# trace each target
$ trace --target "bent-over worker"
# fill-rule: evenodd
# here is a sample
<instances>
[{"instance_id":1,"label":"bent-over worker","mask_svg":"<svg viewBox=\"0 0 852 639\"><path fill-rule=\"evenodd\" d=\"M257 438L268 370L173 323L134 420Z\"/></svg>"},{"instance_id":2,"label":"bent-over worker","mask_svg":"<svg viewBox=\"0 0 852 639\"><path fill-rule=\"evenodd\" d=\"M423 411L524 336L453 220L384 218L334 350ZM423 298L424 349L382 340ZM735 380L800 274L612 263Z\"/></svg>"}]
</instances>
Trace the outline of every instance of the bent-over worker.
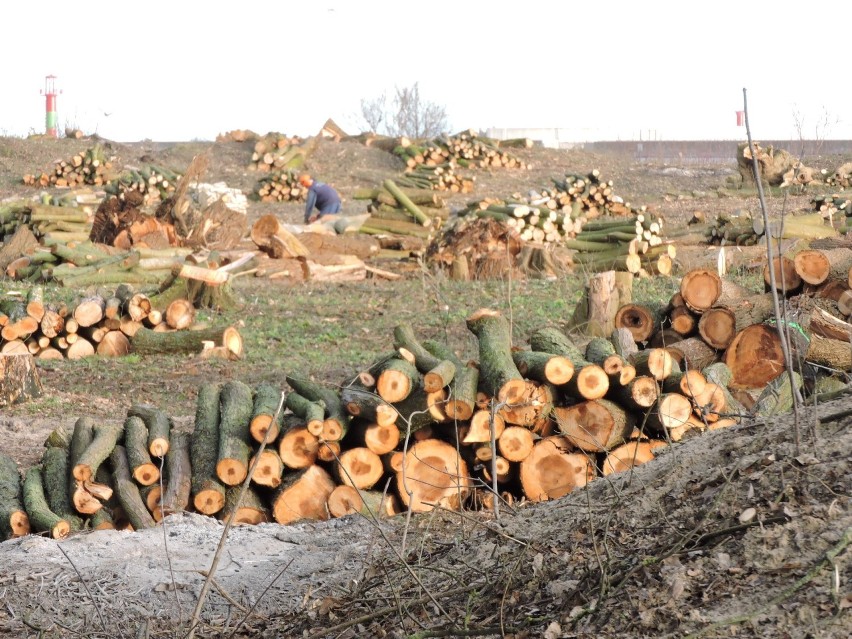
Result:
<instances>
[{"instance_id":1,"label":"bent-over worker","mask_svg":"<svg viewBox=\"0 0 852 639\"><path fill-rule=\"evenodd\" d=\"M335 214L341 212L341 200L339 195L335 189L326 183L315 181L310 175L304 174L299 177L299 183L308 189L305 213L305 223L311 223L316 221L320 218L325 215ZM313 212L315 207L318 212Z\"/></svg>"}]
</instances>

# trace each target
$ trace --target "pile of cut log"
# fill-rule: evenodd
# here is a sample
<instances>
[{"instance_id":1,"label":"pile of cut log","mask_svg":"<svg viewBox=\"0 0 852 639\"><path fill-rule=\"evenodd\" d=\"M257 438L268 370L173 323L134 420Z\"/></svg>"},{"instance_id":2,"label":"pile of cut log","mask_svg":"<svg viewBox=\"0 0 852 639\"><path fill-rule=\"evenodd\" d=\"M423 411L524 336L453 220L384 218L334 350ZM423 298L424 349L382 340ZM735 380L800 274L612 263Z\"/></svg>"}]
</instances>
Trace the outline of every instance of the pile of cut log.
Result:
<instances>
[{"instance_id":1,"label":"pile of cut log","mask_svg":"<svg viewBox=\"0 0 852 639\"><path fill-rule=\"evenodd\" d=\"M243 129L237 129L218 134L216 138L216 142L236 142L240 143L252 140L256 140L260 138L260 135L251 130Z\"/></svg>"},{"instance_id":2,"label":"pile of cut log","mask_svg":"<svg viewBox=\"0 0 852 639\"><path fill-rule=\"evenodd\" d=\"M474 190L475 176L463 176L456 173L457 165L452 160L447 163L433 166L425 164L418 164L396 180L399 186L410 188L430 189L440 191L447 191L455 193L470 193Z\"/></svg>"},{"instance_id":3,"label":"pile of cut log","mask_svg":"<svg viewBox=\"0 0 852 639\"><path fill-rule=\"evenodd\" d=\"M22 180L25 185L43 187L74 187L80 185L104 185L112 179L112 162L107 156L102 146L98 144L76 154L69 159L57 161L51 173L42 173L38 175L28 174L23 176Z\"/></svg>"},{"instance_id":4,"label":"pile of cut log","mask_svg":"<svg viewBox=\"0 0 852 639\"><path fill-rule=\"evenodd\" d=\"M813 203L818 212L814 213L791 213L779 218L774 216L769 223L769 235L775 239L799 239L806 240L828 238L838 236L837 219L834 226L830 223L833 211L826 199L814 198ZM713 222L702 226L699 232L703 232L709 243L742 246L754 245L764 241L766 230L763 217L759 214L753 215L749 210L737 209L730 213L720 213Z\"/></svg>"},{"instance_id":5,"label":"pile of cut log","mask_svg":"<svg viewBox=\"0 0 852 639\"><path fill-rule=\"evenodd\" d=\"M221 348L206 355L237 359L242 353L242 339L233 327L192 330L195 318L195 305L185 298L174 298L167 303L134 290L130 285L122 285L113 290L87 296L72 305L45 303L42 287L31 287L25 297L8 296L0 302L0 354L30 354L39 359L78 359L94 355L109 356L122 356L132 352L143 354L158 352L183 353L200 353L206 349ZM179 330L181 335L167 335Z\"/></svg>"},{"instance_id":6,"label":"pile of cut log","mask_svg":"<svg viewBox=\"0 0 852 639\"><path fill-rule=\"evenodd\" d=\"M15 233L24 227L43 245L48 246L58 243L87 238L90 230L94 212L94 204L101 200L92 193L78 193L63 199L45 198L37 202L26 200L13 201L0 205L0 241L8 242Z\"/></svg>"},{"instance_id":7,"label":"pile of cut log","mask_svg":"<svg viewBox=\"0 0 852 639\"><path fill-rule=\"evenodd\" d=\"M412 171L420 164L435 167L452 163L463 168L478 168L499 167L525 169L530 167L513 154L501 148L501 142L480 136L473 129L450 136L440 136L421 143L403 137L394 149L394 153L406 163L407 171Z\"/></svg>"},{"instance_id":8,"label":"pile of cut log","mask_svg":"<svg viewBox=\"0 0 852 639\"><path fill-rule=\"evenodd\" d=\"M736 423L744 414L774 415L789 409L796 392L822 393L846 382L823 371L852 371L851 326L818 304L836 278L849 285L852 248L841 252L821 254L831 264L826 273L816 252L801 254L791 271L813 283L807 293L785 298L785 323L791 328L795 356L808 364L801 374L787 375L768 294L754 293L721 279L715 272L697 268L684 275L678 293L666 305L619 304L612 318L613 332L607 337L594 337L581 348L567 334L551 326L532 331L526 346L515 346L509 321L498 312L481 308L466 319L467 328L477 337L477 357L470 361L440 341L418 338L410 325L400 323L393 332L393 349L341 384L322 384L293 373L285 376L289 392L270 383L251 388L238 380L199 388L193 433L170 432L170 418L153 406L134 405L121 426L93 426L87 418L79 418L73 433L53 433L46 444L56 458L28 471L21 488L19 469L7 461L2 463L2 528L7 536L46 531L59 538L79 526L151 527L164 514L186 509L247 524L272 520L283 523L361 513L388 516L406 509L421 513L436 508L493 508L497 502L538 501L560 497L600 476L622 471L652 459L662 446ZM593 286L589 305L606 304L607 288ZM773 272L784 282L783 289L794 289L782 259ZM159 478L160 458L165 457L165 476Z\"/></svg>"},{"instance_id":9,"label":"pile of cut log","mask_svg":"<svg viewBox=\"0 0 852 639\"><path fill-rule=\"evenodd\" d=\"M180 179L181 175L167 168L155 165L148 165L138 168L127 167L123 173L105 185L104 190L107 194L116 196L121 200L126 200L128 192L135 192L143 195L141 202L144 205L153 204L167 199L173 195ZM138 201L138 197L132 197L132 201Z\"/></svg>"},{"instance_id":10,"label":"pile of cut log","mask_svg":"<svg viewBox=\"0 0 852 639\"><path fill-rule=\"evenodd\" d=\"M303 139L298 136L289 136L278 133L268 133L256 141L249 168L258 171L268 171L300 168L304 163L310 151L309 145L305 145Z\"/></svg>"},{"instance_id":11,"label":"pile of cut log","mask_svg":"<svg viewBox=\"0 0 852 639\"><path fill-rule=\"evenodd\" d=\"M268 175L261 178L256 185L255 192L260 202L270 202L291 201L300 202L305 201L307 190L299 184L299 171L295 169L290 169L277 170Z\"/></svg>"},{"instance_id":12,"label":"pile of cut log","mask_svg":"<svg viewBox=\"0 0 852 639\"><path fill-rule=\"evenodd\" d=\"M367 211L370 215L359 228L359 232L373 235L401 235L428 240L450 215L443 199L431 190L400 188L396 180L386 179L379 188L360 189L354 193L353 199L370 201L367 206Z\"/></svg>"}]
</instances>

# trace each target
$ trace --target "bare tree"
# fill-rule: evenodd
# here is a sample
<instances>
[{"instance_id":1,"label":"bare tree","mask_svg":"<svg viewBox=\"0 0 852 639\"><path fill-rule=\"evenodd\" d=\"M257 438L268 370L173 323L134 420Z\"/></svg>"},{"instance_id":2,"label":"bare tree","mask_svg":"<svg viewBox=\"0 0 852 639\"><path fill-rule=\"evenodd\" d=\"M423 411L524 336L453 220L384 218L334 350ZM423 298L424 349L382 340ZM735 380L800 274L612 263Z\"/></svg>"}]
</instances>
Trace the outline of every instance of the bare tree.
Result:
<instances>
[{"instance_id":1,"label":"bare tree","mask_svg":"<svg viewBox=\"0 0 852 639\"><path fill-rule=\"evenodd\" d=\"M438 135L448 128L446 108L436 103L424 100L421 96L418 83L405 87L396 87L393 99L389 102L386 93L372 100L362 99L361 104L361 115L372 131L393 136L404 136L412 138L423 138Z\"/></svg>"}]
</instances>

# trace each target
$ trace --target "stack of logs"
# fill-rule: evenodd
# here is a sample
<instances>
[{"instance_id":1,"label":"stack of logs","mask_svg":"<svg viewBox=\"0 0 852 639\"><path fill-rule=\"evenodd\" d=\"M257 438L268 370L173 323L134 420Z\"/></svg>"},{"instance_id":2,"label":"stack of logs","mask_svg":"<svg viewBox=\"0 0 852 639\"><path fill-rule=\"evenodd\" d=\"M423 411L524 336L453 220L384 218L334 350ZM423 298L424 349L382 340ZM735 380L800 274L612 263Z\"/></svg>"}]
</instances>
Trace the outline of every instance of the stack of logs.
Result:
<instances>
[{"instance_id":1,"label":"stack of logs","mask_svg":"<svg viewBox=\"0 0 852 639\"><path fill-rule=\"evenodd\" d=\"M73 187L81 185L105 185L111 178L112 164L106 156L103 147L99 145L95 146L73 155L70 159L57 161L52 172L35 175L30 174L23 176L22 180L25 185L43 187Z\"/></svg>"},{"instance_id":2,"label":"stack of logs","mask_svg":"<svg viewBox=\"0 0 852 639\"><path fill-rule=\"evenodd\" d=\"M735 422L720 399L724 365L705 371L703 390L697 391L697 378L680 370L667 349L638 350L629 329L618 329L611 339L595 338L581 352L567 335L552 327L532 332L528 348L513 349L510 323L501 313L483 308L467 318L467 326L478 338L478 362L465 362L442 342L418 339L409 325L398 325L394 332L394 350L339 386L324 385L294 374L286 377L290 393L266 383L253 389L238 381L200 387L194 429L189 437L168 433L169 418L153 407L134 405L122 427L96 426L88 447L72 445L89 430L85 418L78 420L67 454L64 475L76 490L88 490L96 499L76 499L134 528L150 526L163 514L186 509L250 524L271 519L283 523L360 513L386 516L402 511L425 512L434 508L493 507L496 499L540 501L560 497L596 477L622 471L653 458L656 447ZM93 492L93 480L117 492L117 505ZM50 500L37 498L23 501L31 520ZM56 529L57 519L46 515L33 529L67 531L74 523ZM160 485L155 458L165 456L165 477ZM251 472L251 481L241 498L241 486Z\"/></svg>"},{"instance_id":3,"label":"stack of logs","mask_svg":"<svg viewBox=\"0 0 852 639\"><path fill-rule=\"evenodd\" d=\"M238 357L242 352L242 341L237 331L231 327L187 331L195 320L195 308L187 299L174 299L162 310L158 310L156 301L126 285L120 285L114 292L87 296L71 307L64 304L45 304L42 287L32 287L25 299L5 298L0 304L0 354L30 354L39 359L78 359L95 355L108 356L122 356L129 353L178 352L201 353L204 349L221 348ZM217 356L223 353L216 351L208 356ZM166 335L180 330L180 335Z\"/></svg>"},{"instance_id":4,"label":"stack of logs","mask_svg":"<svg viewBox=\"0 0 852 639\"><path fill-rule=\"evenodd\" d=\"M381 187L369 189L358 189L353 196L355 200L370 200L366 210L370 215L359 228L359 232L374 235L391 233L426 239L432 235L432 229L438 228L449 216L449 212L442 197L430 190L418 189L400 188L397 180L384 180Z\"/></svg>"},{"instance_id":5,"label":"stack of logs","mask_svg":"<svg viewBox=\"0 0 852 639\"><path fill-rule=\"evenodd\" d=\"M297 136L288 136L276 133L269 133L255 142L254 149L249 167L250 169L264 172L276 170L297 169L303 165L308 151L303 145L303 140Z\"/></svg>"},{"instance_id":6,"label":"stack of logs","mask_svg":"<svg viewBox=\"0 0 852 639\"><path fill-rule=\"evenodd\" d=\"M80 194L68 199L63 199L54 204L37 203L30 201L16 201L0 205L0 240L7 241L19 228L26 227L44 246L51 246L57 243L88 238L93 215L91 194Z\"/></svg>"},{"instance_id":7,"label":"stack of logs","mask_svg":"<svg viewBox=\"0 0 852 639\"><path fill-rule=\"evenodd\" d=\"M142 204L153 204L165 200L174 194L181 175L164 167L153 165L149 165L136 169L128 168L122 175L106 184L104 189L106 193L116 196L123 201L128 197L127 193L133 191L142 194Z\"/></svg>"},{"instance_id":8,"label":"stack of logs","mask_svg":"<svg viewBox=\"0 0 852 639\"><path fill-rule=\"evenodd\" d=\"M804 378L782 374L786 366L771 293L757 293L720 278L715 271L694 268L683 276L679 292L666 303L656 306L627 304L618 309L615 326L629 329L637 342L665 349L689 376L721 360L726 366L725 376L716 379L724 387L725 403L735 413L750 411L764 415L789 409L793 392L790 385L805 385L813 392L826 392L846 383L843 376L852 370L852 350L848 344L852 326L847 321L852 310L850 271L852 267L852 248L837 248L828 250L806 249L791 257L775 257L773 270L766 266L763 274L767 290L773 282L781 297L782 325L791 343L794 362L805 361L808 374Z\"/></svg>"},{"instance_id":9,"label":"stack of logs","mask_svg":"<svg viewBox=\"0 0 852 639\"><path fill-rule=\"evenodd\" d=\"M752 215L748 210L738 209L730 213L720 213L712 223L703 226L703 232L709 243L742 246L755 245L763 241L766 231L762 215ZM773 239L819 239L836 236L839 230L826 222L834 212L824 199L819 201L815 198L813 202L817 212L813 213L802 213L786 215L779 219L774 218L769 221L769 234Z\"/></svg>"},{"instance_id":10,"label":"stack of logs","mask_svg":"<svg viewBox=\"0 0 852 639\"><path fill-rule=\"evenodd\" d=\"M257 183L255 192L261 202L275 202L288 201L301 202L305 201L307 190L299 184L299 171L294 168L273 171L270 175L262 177Z\"/></svg>"},{"instance_id":11,"label":"stack of logs","mask_svg":"<svg viewBox=\"0 0 852 639\"><path fill-rule=\"evenodd\" d=\"M487 199L471 203L464 213L492 217L509 221L520 233L529 225L531 233L540 238L534 241L557 241L567 237L573 237L582 230L587 221L601 216L620 217L646 216L650 214L645 207L634 208L612 192L612 181L602 181L599 170L595 169L585 176L570 174L561 179L553 179L555 188L532 192L526 196L517 193L504 201ZM536 228L544 234L536 233Z\"/></svg>"},{"instance_id":12,"label":"stack of logs","mask_svg":"<svg viewBox=\"0 0 852 639\"><path fill-rule=\"evenodd\" d=\"M425 144L418 145L406 139L393 150L406 164L408 171L412 171L419 164L430 166L444 165L451 161L464 168L475 168L500 167L525 169L530 167L512 154L501 148L498 141L481 137L472 129L447 137L437 137ZM412 146L416 148L411 151L407 150Z\"/></svg>"}]
</instances>

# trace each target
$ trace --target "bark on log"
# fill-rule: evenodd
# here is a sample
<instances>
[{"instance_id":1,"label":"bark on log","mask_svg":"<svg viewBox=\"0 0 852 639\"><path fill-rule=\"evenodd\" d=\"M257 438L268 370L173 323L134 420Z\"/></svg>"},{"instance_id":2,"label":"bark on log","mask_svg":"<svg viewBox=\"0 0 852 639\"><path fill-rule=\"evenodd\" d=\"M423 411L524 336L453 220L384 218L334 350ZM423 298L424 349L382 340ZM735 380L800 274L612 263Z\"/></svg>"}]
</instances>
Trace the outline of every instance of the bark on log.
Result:
<instances>
[{"instance_id":1,"label":"bark on log","mask_svg":"<svg viewBox=\"0 0 852 639\"><path fill-rule=\"evenodd\" d=\"M0 408L39 397L43 394L43 387L32 355L27 352L20 354L0 354Z\"/></svg>"},{"instance_id":2,"label":"bark on log","mask_svg":"<svg viewBox=\"0 0 852 639\"><path fill-rule=\"evenodd\" d=\"M627 328L633 337L635 343L647 342L659 326L660 319L658 311L645 305L630 303L621 306L616 313L615 320L615 328Z\"/></svg>"},{"instance_id":3,"label":"bark on log","mask_svg":"<svg viewBox=\"0 0 852 639\"><path fill-rule=\"evenodd\" d=\"M685 371L690 370L701 370L710 364L718 360L719 357L716 351L711 348L701 339L697 337L692 337L677 342L667 347L667 351L676 353L679 357L681 361L680 368Z\"/></svg>"},{"instance_id":4,"label":"bark on log","mask_svg":"<svg viewBox=\"0 0 852 639\"><path fill-rule=\"evenodd\" d=\"M168 451L170 443L171 420L165 412L152 404L133 404L128 410L128 416L135 416L141 418L145 424L148 430L148 449L151 455L155 457L164 457Z\"/></svg>"},{"instance_id":5,"label":"bark on log","mask_svg":"<svg viewBox=\"0 0 852 639\"><path fill-rule=\"evenodd\" d=\"M135 531L147 528L154 527L156 523L142 498L138 487L131 477L125 449L123 445L117 445L110 454L110 460L113 471L113 483L118 500L126 516Z\"/></svg>"},{"instance_id":6,"label":"bark on log","mask_svg":"<svg viewBox=\"0 0 852 639\"><path fill-rule=\"evenodd\" d=\"M237 359L242 356L243 350L242 340L237 331L234 327L179 331L164 333L143 327L135 332L130 341L133 352L145 355L156 354L200 353L205 347L205 342L212 342L216 345L225 346Z\"/></svg>"},{"instance_id":7,"label":"bark on log","mask_svg":"<svg viewBox=\"0 0 852 639\"><path fill-rule=\"evenodd\" d=\"M420 385L420 375L413 364L402 358L392 358L384 362L376 379L376 390L380 397L389 403L396 403L402 401Z\"/></svg>"},{"instance_id":8,"label":"bark on log","mask_svg":"<svg viewBox=\"0 0 852 639\"><path fill-rule=\"evenodd\" d=\"M220 405L220 388L217 384L205 383L199 389L197 399L194 426L190 444L191 476L191 490L194 508L200 513L210 515L217 513L224 507L225 497L225 488L216 476L216 466L218 458Z\"/></svg>"},{"instance_id":9,"label":"bark on log","mask_svg":"<svg viewBox=\"0 0 852 639\"><path fill-rule=\"evenodd\" d=\"M566 357L537 351L524 351L518 350L512 352L512 358L521 375L526 378L559 386L568 383L574 374L574 367L571 361Z\"/></svg>"},{"instance_id":10,"label":"bark on log","mask_svg":"<svg viewBox=\"0 0 852 639\"><path fill-rule=\"evenodd\" d=\"M23 485L23 503L33 532L48 532L53 539L62 539L68 536L71 530L71 526L69 522L50 510L47 503L43 481L42 470L40 466L32 466L26 473Z\"/></svg>"},{"instance_id":11,"label":"bark on log","mask_svg":"<svg viewBox=\"0 0 852 639\"><path fill-rule=\"evenodd\" d=\"M232 380L223 385L220 391L220 411L218 457L216 468L216 475L227 487L241 484L247 475L250 452L249 442L251 438L249 427L253 408L252 390L248 385L237 380Z\"/></svg>"},{"instance_id":12,"label":"bark on log","mask_svg":"<svg viewBox=\"0 0 852 639\"><path fill-rule=\"evenodd\" d=\"M294 415L301 419L301 423L305 426L310 433L320 438L324 438L325 414L325 403L323 400L313 401L294 391L288 394L285 403L286 407L291 410Z\"/></svg>"},{"instance_id":13,"label":"bark on log","mask_svg":"<svg viewBox=\"0 0 852 639\"><path fill-rule=\"evenodd\" d=\"M332 442L338 441L344 437L348 429L349 417L341 399L337 392L307 379L292 375L288 375L285 380L297 393L314 402L323 402L325 406L325 418L323 423L322 438L327 441Z\"/></svg>"},{"instance_id":14,"label":"bark on log","mask_svg":"<svg viewBox=\"0 0 852 639\"><path fill-rule=\"evenodd\" d=\"M502 403L509 404L517 403L522 397L526 389L523 378L512 359L511 350L512 342L511 329L507 320L499 312L487 309L479 309L466 319L467 328L478 338L480 371L479 380L482 390Z\"/></svg>"},{"instance_id":15,"label":"bark on log","mask_svg":"<svg viewBox=\"0 0 852 639\"><path fill-rule=\"evenodd\" d=\"M533 351L540 351L565 356L572 362L574 369L574 374L567 384L566 388L573 396L588 399L599 399L607 394L609 387L609 378L605 371L600 366L588 362L567 336L556 328L543 328L533 332L530 337L530 346Z\"/></svg>"},{"instance_id":16,"label":"bark on log","mask_svg":"<svg viewBox=\"0 0 852 639\"><path fill-rule=\"evenodd\" d=\"M30 522L23 501L21 476L17 465L13 459L7 455L0 453L0 539L5 540L11 538L20 537L30 533Z\"/></svg>"},{"instance_id":17,"label":"bark on log","mask_svg":"<svg viewBox=\"0 0 852 639\"><path fill-rule=\"evenodd\" d=\"M479 382L479 367L472 365L465 365L458 358L446 345L432 340L424 340L423 345L427 350L440 359L452 361L456 368L455 376L450 387L450 395L444 406L445 412L450 419L462 421L469 420L475 409L475 400Z\"/></svg>"},{"instance_id":18,"label":"bark on log","mask_svg":"<svg viewBox=\"0 0 852 639\"><path fill-rule=\"evenodd\" d=\"M584 453L573 453L571 444L567 438L560 436L552 436L538 441L529 456L521 462L519 474L523 492L530 501L542 501L559 498L578 488L584 486L595 477L595 467L591 460Z\"/></svg>"},{"instance_id":19,"label":"bark on log","mask_svg":"<svg viewBox=\"0 0 852 639\"><path fill-rule=\"evenodd\" d=\"M252 413L250 421L250 433L253 440L258 443L262 442L273 443L279 436L283 410L282 397L282 390L276 386L266 383L260 383L255 388Z\"/></svg>"},{"instance_id":20,"label":"bark on log","mask_svg":"<svg viewBox=\"0 0 852 639\"><path fill-rule=\"evenodd\" d=\"M69 523L71 531L76 531L82 529L83 523L82 519L77 516L70 498L69 489L69 477L71 476L68 462L69 454L67 443L65 447L47 446L43 454L41 462L45 493L48 509Z\"/></svg>"},{"instance_id":21,"label":"bark on log","mask_svg":"<svg viewBox=\"0 0 852 639\"><path fill-rule=\"evenodd\" d=\"M141 486L149 486L159 481L160 477L159 467L152 462L148 448L148 428L140 417L133 415L129 415L124 422L124 443L132 476Z\"/></svg>"},{"instance_id":22,"label":"bark on log","mask_svg":"<svg viewBox=\"0 0 852 639\"><path fill-rule=\"evenodd\" d=\"M163 517L175 513L186 511L189 505L191 488L190 433L172 433L170 447L165 459L166 475L167 479L161 501L160 507Z\"/></svg>"},{"instance_id":23,"label":"bark on log","mask_svg":"<svg viewBox=\"0 0 852 639\"><path fill-rule=\"evenodd\" d=\"M92 481L98 468L107 458L123 434L123 426L109 423L101 423L94 426L92 440L75 461L72 471L74 479L81 482Z\"/></svg>"}]
</instances>

